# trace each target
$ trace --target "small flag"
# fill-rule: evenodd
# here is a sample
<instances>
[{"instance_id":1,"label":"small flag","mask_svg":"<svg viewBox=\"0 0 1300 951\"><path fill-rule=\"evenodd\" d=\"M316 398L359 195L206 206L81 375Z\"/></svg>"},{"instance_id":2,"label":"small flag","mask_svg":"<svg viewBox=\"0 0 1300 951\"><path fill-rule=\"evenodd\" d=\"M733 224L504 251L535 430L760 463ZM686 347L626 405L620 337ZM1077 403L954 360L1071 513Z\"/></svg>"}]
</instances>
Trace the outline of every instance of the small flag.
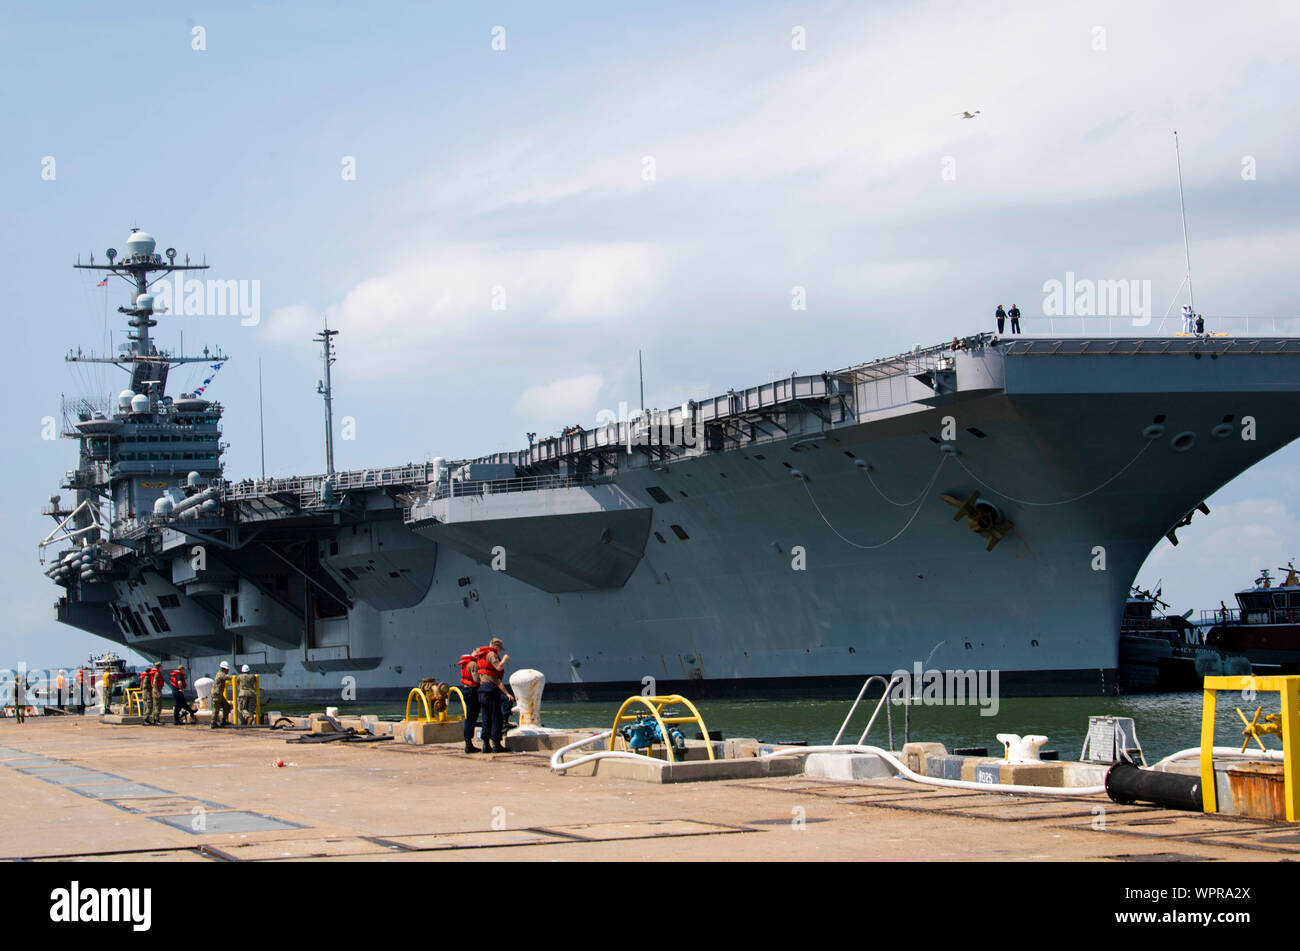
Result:
<instances>
[{"instance_id":1,"label":"small flag","mask_svg":"<svg viewBox=\"0 0 1300 951\"><path fill-rule=\"evenodd\" d=\"M98 287L106 287L108 282L106 277L103 279L94 286Z\"/></svg>"}]
</instances>

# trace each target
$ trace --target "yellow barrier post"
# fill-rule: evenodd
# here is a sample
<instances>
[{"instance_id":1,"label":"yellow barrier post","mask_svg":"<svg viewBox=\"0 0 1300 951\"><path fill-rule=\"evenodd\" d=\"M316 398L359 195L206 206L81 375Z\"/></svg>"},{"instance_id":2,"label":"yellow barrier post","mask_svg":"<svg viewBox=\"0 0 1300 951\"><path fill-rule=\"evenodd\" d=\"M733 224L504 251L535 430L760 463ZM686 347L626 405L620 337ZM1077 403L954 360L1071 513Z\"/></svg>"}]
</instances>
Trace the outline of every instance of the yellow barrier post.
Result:
<instances>
[{"instance_id":1,"label":"yellow barrier post","mask_svg":"<svg viewBox=\"0 0 1300 951\"><path fill-rule=\"evenodd\" d=\"M418 687L412 689L408 695L404 716L403 720L408 721L412 720L411 713L411 704L413 699L417 696L419 697L423 708L424 714L417 722L431 722L433 719L427 697L424 692Z\"/></svg>"},{"instance_id":2,"label":"yellow barrier post","mask_svg":"<svg viewBox=\"0 0 1300 951\"><path fill-rule=\"evenodd\" d=\"M1244 676L1212 676L1204 678L1203 708L1200 761L1203 808L1206 813L1217 812L1217 794L1213 762L1214 734L1217 690L1226 690L1279 693L1281 702L1280 726L1283 755L1284 799L1287 821L1296 821L1300 814L1300 743L1300 676ZM1254 722L1248 720L1243 735L1247 740L1253 735L1259 743Z\"/></svg>"},{"instance_id":3,"label":"yellow barrier post","mask_svg":"<svg viewBox=\"0 0 1300 951\"><path fill-rule=\"evenodd\" d=\"M456 685L449 685L449 691L457 697L460 703L462 712L460 718L455 718L462 721L466 719L468 715L466 702L462 692Z\"/></svg>"},{"instance_id":4,"label":"yellow barrier post","mask_svg":"<svg viewBox=\"0 0 1300 951\"><path fill-rule=\"evenodd\" d=\"M710 760L716 760L708 731L698 711L690 701L680 695L646 696L635 695L625 700L616 715L611 731L607 749L613 752L615 740L618 736L619 725L624 722L632 722L640 718L636 714L624 716L624 711L635 703L646 707L659 726L660 733L663 738L668 762L675 763L674 749L666 727L668 724L693 723L699 726L701 734L705 739L706 751ZM691 716L663 717L662 709L673 704L682 704L691 711ZM648 747L644 755L651 755Z\"/></svg>"},{"instance_id":5,"label":"yellow barrier post","mask_svg":"<svg viewBox=\"0 0 1300 951\"><path fill-rule=\"evenodd\" d=\"M124 714L132 716L143 716L142 688L138 687L128 687L124 689Z\"/></svg>"}]
</instances>

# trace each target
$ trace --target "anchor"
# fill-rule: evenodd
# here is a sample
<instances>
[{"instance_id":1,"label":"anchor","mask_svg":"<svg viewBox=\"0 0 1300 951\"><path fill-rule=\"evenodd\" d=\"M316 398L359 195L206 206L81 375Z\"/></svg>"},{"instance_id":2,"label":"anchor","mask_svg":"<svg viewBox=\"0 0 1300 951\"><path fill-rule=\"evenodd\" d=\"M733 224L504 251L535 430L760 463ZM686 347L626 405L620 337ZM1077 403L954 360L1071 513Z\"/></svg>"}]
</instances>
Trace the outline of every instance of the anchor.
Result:
<instances>
[{"instance_id":1,"label":"anchor","mask_svg":"<svg viewBox=\"0 0 1300 951\"><path fill-rule=\"evenodd\" d=\"M958 521L963 517L967 518L968 527L974 532L989 540L986 551L990 551L1015 527L1012 522L1002 517L998 509L990 503L979 501L979 491L975 490L965 501L946 494L941 494L942 499L958 509L952 521Z\"/></svg>"}]
</instances>

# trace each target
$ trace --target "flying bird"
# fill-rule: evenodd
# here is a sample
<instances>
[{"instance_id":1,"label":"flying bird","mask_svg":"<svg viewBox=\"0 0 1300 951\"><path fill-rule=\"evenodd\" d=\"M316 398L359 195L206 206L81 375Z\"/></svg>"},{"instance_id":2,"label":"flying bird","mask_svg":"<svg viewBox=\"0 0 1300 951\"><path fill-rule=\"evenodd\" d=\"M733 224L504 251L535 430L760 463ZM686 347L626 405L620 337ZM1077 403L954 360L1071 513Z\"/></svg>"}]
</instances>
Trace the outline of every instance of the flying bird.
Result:
<instances>
[{"instance_id":1,"label":"flying bird","mask_svg":"<svg viewBox=\"0 0 1300 951\"><path fill-rule=\"evenodd\" d=\"M964 119L971 119L981 114L980 110L976 110L975 112L965 111L962 113L954 114L954 116Z\"/></svg>"}]
</instances>

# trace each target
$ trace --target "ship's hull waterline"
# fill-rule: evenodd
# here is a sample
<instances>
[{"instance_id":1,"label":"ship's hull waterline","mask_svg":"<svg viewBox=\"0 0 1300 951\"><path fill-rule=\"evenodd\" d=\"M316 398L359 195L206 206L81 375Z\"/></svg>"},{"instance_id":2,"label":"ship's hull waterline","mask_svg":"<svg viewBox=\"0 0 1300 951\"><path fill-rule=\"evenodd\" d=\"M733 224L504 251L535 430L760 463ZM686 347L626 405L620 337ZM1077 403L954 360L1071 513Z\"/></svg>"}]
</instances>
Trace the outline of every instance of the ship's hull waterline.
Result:
<instances>
[{"instance_id":1,"label":"ship's hull waterline","mask_svg":"<svg viewBox=\"0 0 1300 951\"><path fill-rule=\"evenodd\" d=\"M906 378L857 382L851 411L837 420L790 410L779 432L720 451L689 452L670 459L627 453L611 482L633 514L601 532L601 503L592 519L570 518L575 561L594 533L631 569L623 582L530 583L495 564L485 550L541 567L565 556L555 545L563 517L530 516L474 523L484 552L419 507L404 521L399 506L346 525L315 525L301 536L352 604L346 612L293 573L288 591L262 585L263 625L231 625L228 599L204 601L201 579L186 569L196 538L176 536L151 569L100 594L123 609L177 596L167 635L127 633L87 597L65 606L63 619L155 656L183 657L198 676L232 656L260 672L264 692L285 699L399 698L423 676L453 678L457 656L497 635L505 641L513 667L537 667L561 693L627 694L648 684L702 694L816 690L858 684L868 674L925 668L997 671L1003 693L1101 693L1114 689L1120 620L1131 580L1151 549L1186 513L1233 477L1300 435L1300 355L1292 346L1197 353L1189 340L1180 352L1111 353L1086 347L1059 354L1028 343L956 354L954 386L917 390ZM976 491L1011 524L992 550L944 495L963 501ZM237 575L251 545L221 553L221 564ZM311 621L294 620L291 609L299 587Z\"/></svg>"}]
</instances>

